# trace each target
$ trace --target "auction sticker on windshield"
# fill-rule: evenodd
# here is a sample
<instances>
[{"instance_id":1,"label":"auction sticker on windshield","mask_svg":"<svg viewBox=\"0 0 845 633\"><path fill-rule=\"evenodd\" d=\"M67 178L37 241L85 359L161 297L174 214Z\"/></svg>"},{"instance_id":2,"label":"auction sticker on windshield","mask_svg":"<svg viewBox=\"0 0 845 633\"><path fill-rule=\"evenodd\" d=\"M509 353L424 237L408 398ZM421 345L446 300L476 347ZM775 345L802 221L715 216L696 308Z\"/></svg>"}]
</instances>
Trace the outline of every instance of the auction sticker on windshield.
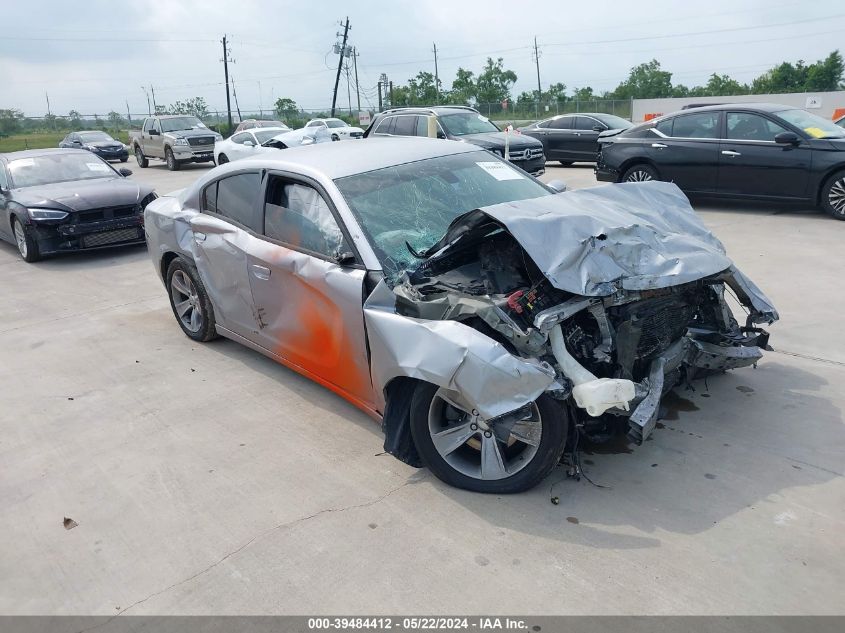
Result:
<instances>
[{"instance_id":1,"label":"auction sticker on windshield","mask_svg":"<svg viewBox=\"0 0 845 633\"><path fill-rule=\"evenodd\" d=\"M495 161L487 161L483 162L476 162L476 164L489 174L499 181L522 179L522 175L507 165L503 163Z\"/></svg>"},{"instance_id":2,"label":"auction sticker on windshield","mask_svg":"<svg viewBox=\"0 0 845 633\"><path fill-rule=\"evenodd\" d=\"M86 166L92 171L96 171L107 172L111 171L110 166L100 163L86 163Z\"/></svg>"}]
</instances>

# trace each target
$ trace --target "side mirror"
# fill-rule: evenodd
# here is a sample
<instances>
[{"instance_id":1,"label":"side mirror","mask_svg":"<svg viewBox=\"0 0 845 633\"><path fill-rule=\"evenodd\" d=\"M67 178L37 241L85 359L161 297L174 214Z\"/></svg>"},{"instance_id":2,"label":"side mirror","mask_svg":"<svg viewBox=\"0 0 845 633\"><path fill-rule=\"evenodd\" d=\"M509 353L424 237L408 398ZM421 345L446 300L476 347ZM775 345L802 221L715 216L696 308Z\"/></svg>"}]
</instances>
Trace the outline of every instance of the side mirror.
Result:
<instances>
[{"instance_id":1,"label":"side mirror","mask_svg":"<svg viewBox=\"0 0 845 633\"><path fill-rule=\"evenodd\" d=\"M130 176L133 174L132 170L124 167L118 170L121 175L121 176L126 177Z\"/></svg>"},{"instance_id":2,"label":"side mirror","mask_svg":"<svg viewBox=\"0 0 845 633\"><path fill-rule=\"evenodd\" d=\"M255 143L251 140L247 140L245 141L244 141L243 145L247 147L255 147Z\"/></svg>"},{"instance_id":3,"label":"side mirror","mask_svg":"<svg viewBox=\"0 0 845 633\"><path fill-rule=\"evenodd\" d=\"M593 126L592 130L596 132L602 132L606 130L607 128L604 127L599 125L595 125L597 126Z\"/></svg>"},{"instance_id":4,"label":"side mirror","mask_svg":"<svg viewBox=\"0 0 845 633\"><path fill-rule=\"evenodd\" d=\"M800 143L800 139L796 133L790 132L782 132L775 136L774 140L777 144L790 145L796 145Z\"/></svg>"},{"instance_id":5,"label":"side mirror","mask_svg":"<svg viewBox=\"0 0 845 633\"><path fill-rule=\"evenodd\" d=\"M334 258L335 262L340 266L350 266L358 262L354 253L350 251L343 251L339 250L335 253Z\"/></svg>"},{"instance_id":6,"label":"side mirror","mask_svg":"<svg viewBox=\"0 0 845 633\"><path fill-rule=\"evenodd\" d=\"M557 179L545 184L552 189L557 193L561 193L567 191L567 185L561 180Z\"/></svg>"}]
</instances>

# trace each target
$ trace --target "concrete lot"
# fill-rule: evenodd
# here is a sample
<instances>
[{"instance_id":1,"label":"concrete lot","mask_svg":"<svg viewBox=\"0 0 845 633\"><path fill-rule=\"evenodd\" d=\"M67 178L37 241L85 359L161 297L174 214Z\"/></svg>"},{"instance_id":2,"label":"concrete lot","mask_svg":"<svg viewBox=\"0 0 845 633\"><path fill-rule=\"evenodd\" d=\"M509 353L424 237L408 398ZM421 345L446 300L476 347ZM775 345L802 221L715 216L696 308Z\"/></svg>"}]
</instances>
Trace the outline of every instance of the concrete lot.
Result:
<instances>
[{"instance_id":1,"label":"concrete lot","mask_svg":"<svg viewBox=\"0 0 845 633\"><path fill-rule=\"evenodd\" d=\"M11 245L0 244L0 517L5 535L0 544L0 614L266 614L365 613L842 614L845 589L845 337L842 330L845 225L808 210L699 203L700 212L740 267L766 291L781 310L782 321L771 328L774 348L758 366L711 379L679 394L675 411L648 443L629 452L621 445L583 458L591 482L567 480L559 471L530 493L507 497L483 496L448 488L428 474L382 454L382 436L372 420L324 389L236 343L223 340L200 346L182 335L143 247L24 264ZM161 193L183 186L207 168L199 165L171 174L158 162L145 171L130 163L137 179L153 182ZM563 178L574 188L594 184L591 166L550 169L544 179ZM65 530L64 516L79 523Z\"/></svg>"}]
</instances>

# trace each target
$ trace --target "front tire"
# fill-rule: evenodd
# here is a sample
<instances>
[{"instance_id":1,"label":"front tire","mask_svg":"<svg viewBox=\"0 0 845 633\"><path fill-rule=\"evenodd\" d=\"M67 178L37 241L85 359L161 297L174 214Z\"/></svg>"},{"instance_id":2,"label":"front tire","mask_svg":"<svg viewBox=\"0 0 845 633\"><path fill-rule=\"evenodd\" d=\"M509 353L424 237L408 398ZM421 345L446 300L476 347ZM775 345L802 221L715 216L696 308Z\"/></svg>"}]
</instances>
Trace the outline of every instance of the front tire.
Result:
<instances>
[{"instance_id":1,"label":"front tire","mask_svg":"<svg viewBox=\"0 0 845 633\"><path fill-rule=\"evenodd\" d=\"M166 282L171 305L174 316L185 334L193 340L200 342L207 342L217 337L213 307L209 297L195 266L181 257L176 257L167 268Z\"/></svg>"},{"instance_id":2,"label":"front tire","mask_svg":"<svg viewBox=\"0 0 845 633\"><path fill-rule=\"evenodd\" d=\"M824 184L821 191L821 205L825 212L836 219L845 221L845 169L833 174Z\"/></svg>"},{"instance_id":3,"label":"front tire","mask_svg":"<svg viewBox=\"0 0 845 633\"><path fill-rule=\"evenodd\" d=\"M221 165L225 164L229 162L229 160L225 154L221 153L218 158L217 161L217 165Z\"/></svg>"},{"instance_id":4,"label":"front tire","mask_svg":"<svg viewBox=\"0 0 845 633\"><path fill-rule=\"evenodd\" d=\"M331 136L331 140L334 141L339 141L340 139L338 135L336 134L332 134Z\"/></svg>"},{"instance_id":5,"label":"front tire","mask_svg":"<svg viewBox=\"0 0 845 633\"><path fill-rule=\"evenodd\" d=\"M165 151L165 157L166 163L168 170L173 171L177 171L180 169L181 165L179 161L175 159L175 157L171 148L167 147Z\"/></svg>"},{"instance_id":6,"label":"front tire","mask_svg":"<svg viewBox=\"0 0 845 633\"><path fill-rule=\"evenodd\" d=\"M622 177L621 182L645 182L659 180L659 176L657 170L650 165L643 163L634 165L627 170Z\"/></svg>"},{"instance_id":7,"label":"front tire","mask_svg":"<svg viewBox=\"0 0 845 633\"><path fill-rule=\"evenodd\" d=\"M446 391L428 383L420 383L412 398L410 415L411 433L420 458L433 474L449 485L476 492L499 494L517 493L530 489L542 481L554 468L564 451L568 428L568 414L562 406L545 394L532 404L530 415L506 427L497 428L494 421L489 430L483 430L484 421L455 405L449 398Z\"/></svg>"},{"instance_id":8,"label":"front tire","mask_svg":"<svg viewBox=\"0 0 845 633\"><path fill-rule=\"evenodd\" d=\"M140 146L136 146L134 152L137 163L140 168L147 168L149 164L148 158L144 155L142 150Z\"/></svg>"},{"instance_id":9,"label":"front tire","mask_svg":"<svg viewBox=\"0 0 845 633\"><path fill-rule=\"evenodd\" d=\"M29 231L26 230L26 226L16 217L12 216L12 227L16 245L23 260L29 263L33 263L42 259L37 243Z\"/></svg>"}]
</instances>

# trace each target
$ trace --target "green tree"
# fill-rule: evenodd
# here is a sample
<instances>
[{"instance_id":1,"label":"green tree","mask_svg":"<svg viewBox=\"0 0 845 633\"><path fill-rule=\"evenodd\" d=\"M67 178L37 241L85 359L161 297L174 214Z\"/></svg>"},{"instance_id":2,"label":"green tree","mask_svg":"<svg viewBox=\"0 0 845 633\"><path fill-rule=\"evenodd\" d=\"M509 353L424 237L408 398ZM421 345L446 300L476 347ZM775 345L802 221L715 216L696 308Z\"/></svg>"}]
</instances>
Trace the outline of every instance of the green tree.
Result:
<instances>
[{"instance_id":1,"label":"green tree","mask_svg":"<svg viewBox=\"0 0 845 633\"><path fill-rule=\"evenodd\" d=\"M493 58L488 58L484 68L477 78L476 85L476 98L478 103L497 103L510 98L510 89L517 80L517 76L513 71L504 69L503 64L503 58L499 58L494 62Z\"/></svg>"},{"instance_id":2,"label":"green tree","mask_svg":"<svg viewBox=\"0 0 845 633\"><path fill-rule=\"evenodd\" d=\"M120 114L114 111L112 111L107 114L110 129L115 131L119 131L123 123L123 120Z\"/></svg>"},{"instance_id":3,"label":"green tree","mask_svg":"<svg viewBox=\"0 0 845 633\"><path fill-rule=\"evenodd\" d=\"M475 101L477 94L477 87L474 74L473 72L459 67L456 73L456 76L452 83L448 96L448 102L457 105L467 105Z\"/></svg>"},{"instance_id":4,"label":"green tree","mask_svg":"<svg viewBox=\"0 0 845 633\"><path fill-rule=\"evenodd\" d=\"M670 72L662 70L659 62L655 58L649 62L641 64L631 69L629 77L612 92L612 98L617 99L648 98L656 98L671 97L673 93Z\"/></svg>"},{"instance_id":5,"label":"green tree","mask_svg":"<svg viewBox=\"0 0 845 633\"><path fill-rule=\"evenodd\" d=\"M588 101L596 99L596 95L594 93L592 88L588 86L583 88L575 88L573 92L572 101Z\"/></svg>"},{"instance_id":6,"label":"green tree","mask_svg":"<svg viewBox=\"0 0 845 633\"><path fill-rule=\"evenodd\" d=\"M567 100L566 91L566 85L559 82L550 85L547 91L543 91L541 100L546 103L563 102Z\"/></svg>"},{"instance_id":7,"label":"green tree","mask_svg":"<svg viewBox=\"0 0 845 633\"><path fill-rule=\"evenodd\" d=\"M274 105L274 109L277 116L282 119L295 117L299 111L299 107L293 99L287 98L278 98Z\"/></svg>"},{"instance_id":8,"label":"green tree","mask_svg":"<svg viewBox=\"0 0 845 633\"><path fill-rule=\"evenodd\" d=\"M845 75L845 67L842 56L838 50L834 50L828 57L813 64L808 69L805 85L805 91L834 91L845 88L843 84L843 75Z\"/></svg>"},{"instance_id":9,"label":"green tree","mask_svg":"<svg viewBox=\"0 0 845 633\"><path fill-rule=\"evenodd\" d=\"M8 136L16 133L20 131L23 118L23 114L20 110L14 109L0 109L0 136Z\"/></svg>"},{"instance_id":10,"label":"green tree","mask_svg":"<svg viewBox=\"0 0 845 633\"><path fill-rule=\"evenodd\" d=\"M71 130L81 130L83 127L83 123L81 119L81 115L77 110L72 110L68 113L68 117L70 124Z\"/></svg>"},{"instance_id":11,"label":"green tree","mask_svg":"<svg viewBox=\"0 0 845 633\"><path fill-rule=\"evenodd\" d=\"M200 119L207 118L209 114L209 109L204 97L195 97L181 101L177 101L168 107L167 111L172 114L193 115Z\"/></svg>"},{"instance_id":12,"label":"green tree","mask_svg":"<svg viewBox=\"0 0 845 633\"><path fill-rule=\"evenodd\" d=\"M438 99L438 91L440 87L439 83L435 86L435 78L432 73L421 71L416 77L408 80L408 97L411 102L409 105L433 105Z\"/></svg>"}]
</instances>

